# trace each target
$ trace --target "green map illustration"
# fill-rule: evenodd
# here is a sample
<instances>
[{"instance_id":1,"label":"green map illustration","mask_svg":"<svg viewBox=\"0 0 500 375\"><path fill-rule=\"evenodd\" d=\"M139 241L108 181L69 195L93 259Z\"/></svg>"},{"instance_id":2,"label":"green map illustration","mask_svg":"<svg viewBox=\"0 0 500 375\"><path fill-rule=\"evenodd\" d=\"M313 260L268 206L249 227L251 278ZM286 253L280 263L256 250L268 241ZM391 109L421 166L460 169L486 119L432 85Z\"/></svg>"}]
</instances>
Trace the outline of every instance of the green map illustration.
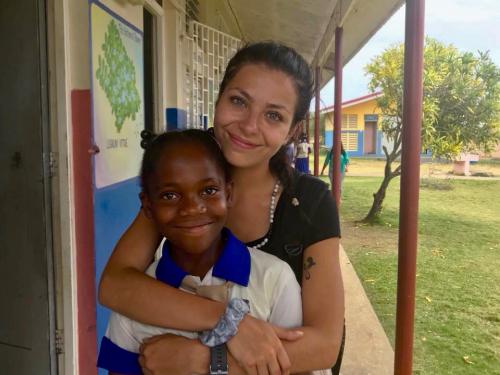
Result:
<instances>
[{"instance_id":1,"label":"green map illustration","mask_svg":"<svg viewBox=\"0 0 500 375\"><path fill-rule=\"evenodd\" d=\"M98 67L96 71L96 76L102 89L103 89L111 106L112 112L115 117L115 126L118 133L121 131L124 121L128 118L135 120L136 115L139 110L141 102L140 96L135 84L136 80L136 74L134 65L125 48L115 21L113 19L108 25L102 49L103 54L98 55Z\"/></svg>"}]
</instances>

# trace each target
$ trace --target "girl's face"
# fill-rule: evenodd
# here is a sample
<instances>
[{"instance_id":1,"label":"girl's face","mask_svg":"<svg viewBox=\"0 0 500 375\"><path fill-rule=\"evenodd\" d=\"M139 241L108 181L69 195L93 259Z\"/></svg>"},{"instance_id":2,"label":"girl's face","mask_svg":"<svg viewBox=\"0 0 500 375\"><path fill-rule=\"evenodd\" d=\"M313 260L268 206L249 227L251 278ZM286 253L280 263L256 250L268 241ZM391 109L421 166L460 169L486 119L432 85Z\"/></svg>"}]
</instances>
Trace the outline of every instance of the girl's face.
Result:
<instances>
[{"instance_id":1,"label":"girl's face","mask_svg":"<svg viewBox=\"0 0 500 375\"><path fill-rule=\"evenodd\" d=\"M200 254L214 249L220 241L220 234L226 220L230 187L227 183L223 173L212 158L208 157L204 147L196 144L180 144L168 148L157 162L157 170L150 177L147 182L148 194L141 193L142 204L148 216L153 219L160 233L169 239L173 248L192 254Z\"/></svg>"},{"instance_id":2,"label":"girl's face","mask_svg":"<svg viewBox=\"0 0 500 375\"><path fill-rule=\"evenodd\" d=\"M263 164L268 165L270 159L288 140L298 97L293 81L287 74L275 69L271 69L261 64L251 64L242 66L232 80L228 82L224 91L220 96L216 106L214 122L215 126L215 135L220 144L226 158L232 166L245 168L258 166Z\"/></svg>"}]
</instances>

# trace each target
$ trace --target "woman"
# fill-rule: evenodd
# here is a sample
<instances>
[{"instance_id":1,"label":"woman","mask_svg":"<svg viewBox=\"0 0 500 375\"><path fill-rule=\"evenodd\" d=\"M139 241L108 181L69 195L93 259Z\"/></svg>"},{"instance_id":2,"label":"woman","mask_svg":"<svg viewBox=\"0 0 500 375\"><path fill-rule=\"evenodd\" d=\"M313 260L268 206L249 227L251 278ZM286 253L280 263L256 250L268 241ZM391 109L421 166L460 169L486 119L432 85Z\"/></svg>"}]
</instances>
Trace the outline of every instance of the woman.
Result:
<instances>
[{"instance_id":1,"label":"woman","mask_svg":"<svg viewBox=\"0 0 500 375\"><path fill-rule=\"evenodd\" d=\"M230 353L231 373L272 374L306 371L330 367L337 360L343 331L344 301L338 254L339 242L339 228L337 210L325 184L309 176L293 173L287 161L285 146L307 113L312 95L312 77L307 63L293 50L275 43L269 42L249 45L238 52L229 63L220 87L214 121L215 136L232 168L233 189L232 204L228 217L228 227L241 241L278 256L289 263L302 286L303 314L304 326L298 331L286 331L246 316L239 325L238 333L226 343ZM101 304L133 319L155 325L194 331L208 330L215 326L224 310L224 305L178 291L144 275L144 271L152 260L160 238L151 223L141 211L137 218L118 243L101 278L99 297ZM143 345L141 361L146 373L163 374L206 373L208 366L208 349L198 341L169 336L153 338Z\"/></svg>"}]
</instances>

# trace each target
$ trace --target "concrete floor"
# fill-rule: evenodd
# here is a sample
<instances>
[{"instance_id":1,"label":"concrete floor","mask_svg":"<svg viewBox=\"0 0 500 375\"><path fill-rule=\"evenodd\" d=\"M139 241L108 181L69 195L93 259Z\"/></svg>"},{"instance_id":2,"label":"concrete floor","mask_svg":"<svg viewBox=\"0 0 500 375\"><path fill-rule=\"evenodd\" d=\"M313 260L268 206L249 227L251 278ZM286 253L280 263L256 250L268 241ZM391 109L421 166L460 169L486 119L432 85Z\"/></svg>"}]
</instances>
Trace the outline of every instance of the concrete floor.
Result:
<instances>
[{"instance_id":1,"label":"concrete floor","mask_svg":"<svg viewBox=\"0 0 500 375\"><path fill-rule=\"evenodd\" d=\"M346 340L345 349L341 371L341 375L386 375L393 374L394 353L390 343L376 315L357 275L342 246L340 252L340 260L344 284L345 294Z\"/></svg>"}]
</instances>

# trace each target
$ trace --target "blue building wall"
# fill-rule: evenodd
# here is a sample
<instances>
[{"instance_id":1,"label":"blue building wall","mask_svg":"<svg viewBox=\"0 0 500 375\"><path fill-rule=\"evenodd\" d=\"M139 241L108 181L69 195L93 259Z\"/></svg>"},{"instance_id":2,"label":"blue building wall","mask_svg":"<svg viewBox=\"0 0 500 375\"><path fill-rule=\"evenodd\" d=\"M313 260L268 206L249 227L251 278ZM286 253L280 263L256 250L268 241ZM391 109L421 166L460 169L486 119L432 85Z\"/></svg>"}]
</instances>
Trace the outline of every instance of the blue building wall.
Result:
<instances>
[{"instance_id":1,"label":"blue building wall","mask_svg":"<svg viewBox=\"0 0 500 375\"><path fill-rule=\"evenodd\" d=\"M360 130L343 130L342 133L357 133L357 151L347 151L349 156L363 156L364 144L364 131ZM375 156L384 156L382 149L382 143L383 133L377 130L376 145L376 151ZM331 148L333 144L333 131L328 129L325 133L325 145L327 148Z\"/></svg>"},{"instance_id":2,"label":"blue building wall","mask_svg":"<svg viewBox=\"0 0 500 375\"><path fill-rule=\"evenodd\" d=\"M166 109L166 127L167 131L187 128L187 112L182 109L172 107Z\"/></svg>"},{"instance_id":3,"label":"blue building wall","mask_svg":"<svg viewBox=\"0 0 500 375\"><path fill-rule=\"evenodd\" d=\"M99 189L94 189L94 238L96 282L96 286L98 286L102 272L111 253L118 240L136 216L140 207L140 203L138 195L140 191L139 178L137 177L116 184ZM98 348L106 329L110 311L97 303L96 314L96 329L98 344ZM99 368L99 375L107 374L107 372Z\"/></svg>"},{"instance_id":4,"label":"blue building wall","mask_svg":"<svg viewBox=\"0 0 500 375\"><path fill-rule=\"evenodd\" d=\"M382 143L383 134L382 132L377 130L376 148L376 155L379 156L383 156Z\"/></svg>"}]
</instances>

